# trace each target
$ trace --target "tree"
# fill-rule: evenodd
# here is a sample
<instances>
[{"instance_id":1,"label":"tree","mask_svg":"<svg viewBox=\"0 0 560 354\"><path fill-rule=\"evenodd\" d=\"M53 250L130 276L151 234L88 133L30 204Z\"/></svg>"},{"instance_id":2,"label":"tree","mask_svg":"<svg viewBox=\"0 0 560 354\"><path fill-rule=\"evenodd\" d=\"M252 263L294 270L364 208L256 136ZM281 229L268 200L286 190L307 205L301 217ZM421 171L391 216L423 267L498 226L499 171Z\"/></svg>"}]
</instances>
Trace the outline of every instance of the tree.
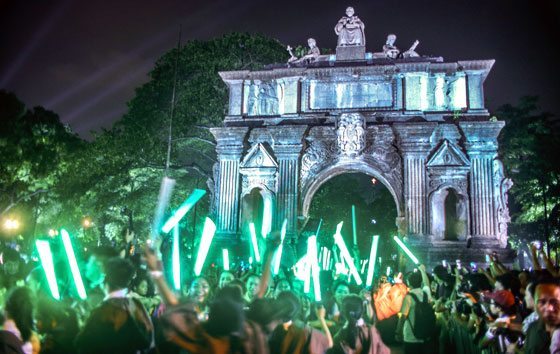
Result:
<instances>
[{"instance_id":1,"label":"tree","mask_svg":"<svg viewBox=\"0 0 560 354\"><path fill-rule=\"evenodd\" d=\"M0 90L0 118L2 122L0 126L0 218L8 217L12 214L17 215L24 227L22 234L33 234L37 217L44 206L52 202L52 192L59 181L73 155L73 151L79 147L82 143L81 139L60 122L59 118L56 114L41 107L36 107L30 110L12 93Z\"/></svg>"},{"instance_id":2,"label":"tree","mask_svg":"<svg viewBox=\"0 0 560 354\"><path fill-rule=\"evenodd\" d=\"M216 160L214 140L208 128L220 125L226 113L228 95L226 86L218 75L218 71L237 70L257 70L273 62L285 61L286 57L284 46L275 40L259 35L234 33L207 41L190 41L179 49L170 50L159 59L150 73L150 81L138 88L134 97L128 104L128 112L111 128L96 135L93 142L88 144L74 163L73 170L80 174L69 171L66 184L62 186L58 193L66 201L65 218L76 219L90 214L98 228L88 236L93 239L106 232L109 225L131 226L140 234L147 234L156 203L161 178L166 173L176 179L177 183L171 204L172 208L178 206L194 188L204 188L212 185L212 169ZM171 157L169 167L166 171L167 148L170 119L171 100L173 93L175 70L177 68L176 100L172 124ZM198 205L197 220L189 219L188 228L190 234L209 212L210 198L204 198Z\"/></svg>"},{"instance_id":3,"label":"tree","mask_svg":"<svg viewBox=\"0 0 560 354\"><path fill-rule=\"evenodd\" d=\"M503 160L507 174L513 178L514 185L510 192L512 196L510 204L510 210L513 222L512 233L518 238L532 238L528 233L538 233L541 238L552 235L553 241L557 241L560 230L558 223L558 218L560 210L560 162L560 142L558 132L558 126L550 114L538 112L538 97L524 97L517 106L505 105L498 110L497 116L506 121L506 125L500 136L500 155Z\"/></svg>"}]
</instances>

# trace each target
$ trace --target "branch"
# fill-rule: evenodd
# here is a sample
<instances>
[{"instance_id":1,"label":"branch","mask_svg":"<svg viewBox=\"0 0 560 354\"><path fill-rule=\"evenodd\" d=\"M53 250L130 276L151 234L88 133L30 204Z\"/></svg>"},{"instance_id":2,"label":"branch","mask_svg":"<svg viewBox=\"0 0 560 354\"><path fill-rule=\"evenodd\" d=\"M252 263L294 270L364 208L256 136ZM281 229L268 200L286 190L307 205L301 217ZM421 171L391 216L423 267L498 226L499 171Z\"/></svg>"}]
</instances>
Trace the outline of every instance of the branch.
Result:
<instances>
[{"instance_id":1,"label":"branch","mask_svg":"<svg viewBox=\"0 0 560 354\"><path fill-rule=\"evenodd\" d=\"M49 191L45 189L40 189L30 194L22 196L16 200L10 203L0 214L0 216L4 215L6 213L14 207L20 202L25 199L31 198L32 197L38 194L45 193Z\"/></svg>"},{"instance_id":2,"label":"branch","mask_svg":"<svg viewBox=\"0 0 560 354\"><path fill-rule=\"evenodd\" d=\"M213 146L216 146L216 142L215 144L213 141L205 139L198 137L184 137L182 138L178 138L173 140L173 142L181 141L186 140L190 140L190 139L194 140L198 140L199 141L204 142Z\"/></svg>"},{"instance_id":3,"label":"branch","mask_svg":"<svg viewBox=\"0 0 560 354\"><path fill-rule=\"evenodd\" d=\"M207 178L211 178L211 177L208 172L204 171L201 167L194 163L190 164L192 165L187 165L184 167L188 170L193 170L200 174L202 176Z\"/></svg>"}]
</instances>

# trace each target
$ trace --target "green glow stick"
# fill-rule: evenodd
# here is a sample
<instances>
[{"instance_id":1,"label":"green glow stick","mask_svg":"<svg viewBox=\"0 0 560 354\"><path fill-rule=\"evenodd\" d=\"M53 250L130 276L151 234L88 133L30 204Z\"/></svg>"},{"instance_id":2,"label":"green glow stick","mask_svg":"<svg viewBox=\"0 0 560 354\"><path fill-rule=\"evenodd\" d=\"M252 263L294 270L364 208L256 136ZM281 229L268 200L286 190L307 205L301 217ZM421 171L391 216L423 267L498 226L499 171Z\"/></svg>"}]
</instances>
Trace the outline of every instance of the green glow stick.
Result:
<instances>
[{"instance_id":1,"label":"green glow stick","mask_svg":"<svg viewBox=\"0 0 560 354\"><path fill-rule=\"evenodd\" d=\"M166 209L170 199L176 180L163 176L158 197L158 203L156 207L154 219L152 224L151 235L151 244L155 246L156 241L159 236L159 232L164 213Z\"/></svg>"},{"instance_id":2,"label":"green glow stick","mask_svg":"<svg viewBox=\"0 0 560 354\"><path fill-rule=\"evenodd\" d=\"M379 235L374 235L373 237L369 260L367 276L366 281L366 286L371 287L369 286L372 286L374 271L375 273L375 267L377 259L378 244L379 240Z\"/></svg>"},{"instance_id":3,"label":"green glow stick","mask_svg":"<svg viewBox=\"0 0 560 354\"><path fill-rule=\"evenodd\" d=\"M252 245L255 257L255 261L258 263L260 263L260 254L259 252L257 239L255 227L254 223L250 223L249 226L250 233Z\"/></svg>"},{"instance_id":4,"label":"green glow stick","mask_svg":"<svg viewBox=\"0 0 560 354\"><path fill-rule=\"evenodd\" d=\"M180 257L180 250L179 243L180 239L179 228L178 224L175 224L173 228L173 238L172 259L173 281L175 290L180 290L181 286L181 280Z\"/></svg>"},{"instance_id":5,"label":"green glow stick","mask_svg":"<svg viewBox=\"0 0 560 354\"><path fill-rule=\"evenodd\" d=\"M267 236L271 230L272 218L272 201L270 197L266 197L263 201L263 216L261 228L261 233L262 237L266 239Z\"/></svg>"},{"instance_id":6,"label":"green glow stick","mask_svg":"<svg viewBox=\"0 0 560 354\"><path fill-rule=\"evenodd\" d=\"M393 237L393 238L397 243L400 247L407 255L412 261L414 264L418 265L419 263L419 261L414 255L402 241L396 236Z\"/></svg>"},{"instance_id":7,"label":"green glow stick","mask_svg":"<svg viewBox=\"0 0 560 354\"><path fill-rule=\"evenodd\" d=\"M190 210L206 193L206 191L199 189L195 189L187 199L181 205L165 223L162 228L162 232L169 233L172 228L179 223L179 222Z\"/></svg>"},{"instance_id":8,"label":"green glow stick","mask_svg":"<svg viewBox=\"0 0 560 354\"><path fill-rule=\"evenodd\" d=\"M315 235L318 239L320 231L323 221L323 219L321 218L319 223L318 226L317 230L315 234Z\"/></svg>"},{"instance_id":9,"label":"green glow stick","mask_svg":"<svg viewBox=\"0 0 560 354\"><path fill-rule=\"evenodd\" d=\"M356 246L357 244L357 235L356 222L356 218L355 207L356 206L352 205L352 221L353 239L353 245Z\"/></svg>"},{"instance_id":10,"label":"green glow stick","mask_svg":"<svg viewBox=\"0 0 560 354\"><path fill-rule=\"evenodd\" d=\"M56 278L55 273L51 250L49 242L44 240L36 240L36 247L38 251L42 266L44 270L50 290L52 295L56 300L60 300L60 296Z\"/></svg>"},{"instance_id":11,"label":"green glow stick","mask_svg":"<svg viewBox=\"0 0 560 354\"><path fill-rule=\"evenodd\" d=\"M317 302L321 301L321 293L319 277L319 269L317 261L317 240L316 236L310 236L308 239L308 253L311 260L310 265L311 263L311 273L313 281L313 285L315 300Z\"/></svg>"},{"instance_id":12,"label":"green glow stick","mask_svg":"<svg viewBox=\"0 0 560 354\"><path fill-rule=\"evenodd\" d=\"M287 229L287 219L284 219L281 230L281 242L279 246L275 255L274 262L273 270L273 274L276 275L279 273L279 269L280 267L283 249L283 244Z\"/></svg>"},{"instance_id":13,"label":"green glow stick","mask_svg":"<svg viewBox=\"0 0 560 354\"><path fill-rule=\"evenodd\" d=\"M340 233L343 223L342 221L337 225L337 229L334 238L336 244L340 250L342 258L343 258L348 266L353 277L357 284L357 285L361 285L362 281L357 270L352 258L348 250Z\"/></svg>"},{"instance_id":14,"label":"green glow stick","mask_svg":"<svg viewBox=\"0 0 560 354\"><path fill-rule=\"evenodd\" d=\"M61 229L60 233L70 267L76 289L79 296L83 301L87 296L82 278L79 269L76 259L72 244L68 233L65 229Z\"/></svg>"},{"instance_id":15,"label":"green glow stick","mask_svg":"<svg viewBox=\"0 0 560 354\"><path fill-rule=\"evenodd\" d=\"M229 271L230 270L229 259L229 253L228 249L222 249L223 261L223 267L225 271Z\"/></svg>"},{"instance_id":16,"label":"green glow stick","mask_svg":"<svg viewBox=\"0 0 560 354\"><path fill-rule=\"evenodd\" d=\"M311 284L311 265L314 261L314 260L311 255L310 243L308 238L307 250L305 267L304 270L304 293L308 294L310 292Z\"/></svg>"},{"instance_id":17,"label":"green glow stick","mask_svg":"<svg viewBox=\"0 0 560 354\"><path fill-rule=\"evenodd\" d=\"M389 276L390 276L391 272L391 268L392 267L388 266L386 271L386 275Z\"/></svg>"},{"instance_id":18,"label":"green glow stick","mask_svg":"<svg viewBox=\"0 0 560 354\"><path fill-rule=\"evenodd\" d=\"M214 223L208 216L205 220L199 248L195 265L194 270L196 276L200 275L202 268L207 256L209 248L214 236L216 229L216 227Z\"/></svg>"},{"instance_id":19,"label":"green glow stick","mask_svg":"<svg viewBox=\"0 0 560 354\"><path fill-rule=\"evenodd\" d=\"M293 267L295 277L303 281L305 281L306 270L307 258L307 254L306 254L301 258L299 259Z\"/></svg>"}]
</instances>

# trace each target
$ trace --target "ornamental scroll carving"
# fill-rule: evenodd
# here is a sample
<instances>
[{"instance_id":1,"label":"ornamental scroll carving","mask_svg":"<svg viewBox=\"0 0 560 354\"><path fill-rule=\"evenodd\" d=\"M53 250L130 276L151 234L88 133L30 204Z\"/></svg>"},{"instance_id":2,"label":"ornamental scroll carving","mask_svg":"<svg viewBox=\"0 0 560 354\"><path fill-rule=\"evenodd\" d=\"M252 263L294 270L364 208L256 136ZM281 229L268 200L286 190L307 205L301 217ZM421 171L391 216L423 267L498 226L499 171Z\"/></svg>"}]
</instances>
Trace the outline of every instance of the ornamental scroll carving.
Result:
<instances>
[{"instance_id":1,"label":"ornamental scroll carving","mask_svg":"<svg viewBox=\"0 0 560 354\"><path fill-rule=\"evenodd\" d=\"M308 146L305 150L301 162L301 186L304 186L326 166L332 163L336 154L336 148L330 143L323 140L316 140L309 142Z\"/></svg>"},{"instance_id":2,"label":"ornamental scroll carving","mask_svg":"<svg viewBox=\"0 0 560 354\"><path fill-rule=\"evenodd\" d=\"M498 224L498 230L497 230L499 242L505 243L507 239L507 225L511 220L508 205L508 192L513 185L513 181L509 178L505 178L503 163L498 159L494 159L493 165L494 169L494 191Z\"/></svg>"},{"instance_id":3,"label":"ornamental scroll carving","mask_svg":"<svg viewBox=\"0 0 560 354\"><path fill-rule=\"evenodd\" d=\"M341 155L351 157L355 157L361 154L366 146L365 121L364 117L358 113L342 113L338 119L337 138L338 149Z\"/></svg>"}]
</instances>

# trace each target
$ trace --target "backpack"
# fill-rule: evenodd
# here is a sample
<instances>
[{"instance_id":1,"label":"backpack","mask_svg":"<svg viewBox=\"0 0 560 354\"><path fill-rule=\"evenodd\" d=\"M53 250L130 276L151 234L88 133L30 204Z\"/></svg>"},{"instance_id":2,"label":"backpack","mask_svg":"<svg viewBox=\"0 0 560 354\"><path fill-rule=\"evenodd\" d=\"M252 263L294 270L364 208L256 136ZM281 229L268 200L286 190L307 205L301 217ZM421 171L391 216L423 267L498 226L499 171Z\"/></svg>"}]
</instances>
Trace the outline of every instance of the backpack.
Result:
<instances>
[{"instance_id":1,"label":"backpack","mask_svg":"<svg viewBox=\"0 0 560 354\"><path fill-rule=\"evenodd\" d=\"M0 330L0 354L24 354L22 348L24 344L17 336L10 332L5 330Z\"/></svg>"},{"instance_id":2,"label":"backpack","mask_svg":"<svg viewBox=\"0 0 560 354\"><path fill-rule=\"evenodd\" d=\"M427 296L424 292L422 301L419 300L417 296L410 292L408 293L415 302L414 317L414 323L410 322L413 333L416 338L422 340L427 340L435 336L436 329L436 317L433 309L431 305L427 300ZM410 321L410 315L407 319Z\"/></svg>"}]
</instances>

